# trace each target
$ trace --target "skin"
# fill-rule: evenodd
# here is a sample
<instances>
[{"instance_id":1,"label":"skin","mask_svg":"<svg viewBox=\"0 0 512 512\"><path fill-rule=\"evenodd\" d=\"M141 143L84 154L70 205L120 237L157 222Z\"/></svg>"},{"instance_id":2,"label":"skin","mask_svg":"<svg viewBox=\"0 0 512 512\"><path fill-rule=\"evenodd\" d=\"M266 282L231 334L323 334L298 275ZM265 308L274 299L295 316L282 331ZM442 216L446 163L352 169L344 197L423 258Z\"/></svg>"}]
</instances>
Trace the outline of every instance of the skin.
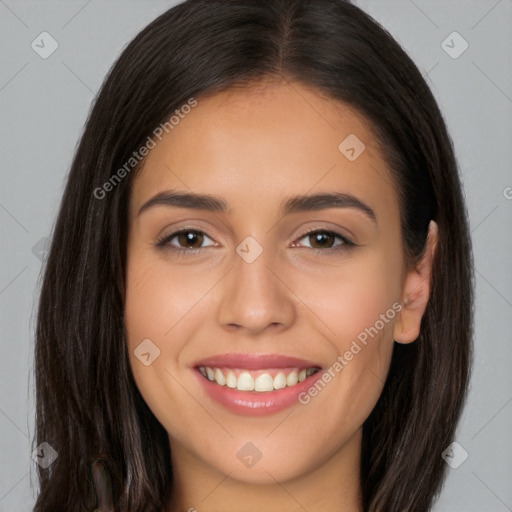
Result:
<instances>
[{"instance_id":1,"label":"skin","mask_svg":"<svg viewBox=\"0 0 512 512\"><path fill-rule=\"evenodd\" d=\"M167 511L291 511L362 511L359 473L362 426L380 396L392 355L393 342L406 343L416 340L429 295L431 265L437 239L435 225L432 221L426 253L415 268L407 264L403 255L397 188L371 128L357 111L300 84L265 81L198 99L198 105L153 148L133 183L130 204L125 317L131 364L136 383L152 412L169 433L175 484ZM192 369L198 359L229 352L293 355L317 362L325 369L331 367L364 329L372 326L396 302L404 306L307 405L297 404L278 413L261 417L247 417L230 412L206 396ZM320 192L344 192L355 196L375 211L376 223L357 208L333 208L280 215L279 206L288 196ZM138 214L140 207L157 193L170 189L221 196L231 205L229 214L163 205L151 207ZM191 245L199 250L178 256L172 249L191 247L185 238L174 237L165 248L155 246L160 238L185 228L204 233ZM160 349L160 356L149 366L142 365L133 352L147 337ZM264 250L254 262L248 264L235 250L247 236L253 237ZM367 148L352 162L337 147L349 134L355 134ZM342 245L342 239L328 237L322 246L307 231L336 231L358 245L327 253L327 248ZM253 442L263 456L251 469L243 466L236 454L247 442Z\"/></svg>"}]
</instances>

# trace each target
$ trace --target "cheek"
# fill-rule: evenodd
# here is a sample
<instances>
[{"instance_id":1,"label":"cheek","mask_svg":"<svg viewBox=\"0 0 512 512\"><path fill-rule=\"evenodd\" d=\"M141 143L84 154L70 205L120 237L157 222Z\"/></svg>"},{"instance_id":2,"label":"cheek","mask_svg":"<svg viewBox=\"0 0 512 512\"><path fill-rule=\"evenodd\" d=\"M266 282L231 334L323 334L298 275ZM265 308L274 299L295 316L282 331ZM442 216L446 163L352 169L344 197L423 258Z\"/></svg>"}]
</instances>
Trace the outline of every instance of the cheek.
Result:
<instances>
[{"instance_id":1,"label":"cheek","mask_svg":"<svg viewBox=\"0 0 512 512\"><path fill-rule=\"evenodd\" d=\"M127 269L127 287L125 305L125 315L129 346L132 350L144 338L154 339L161 350L178 353L181 347L180 341L186 338L181 336L174 335L190 324L190 320L194 315L194 307L207 292L211 285L208 278L196 278L187 271L173 270L161 260L157 258L142 258L133 257Z\"/></svg>"},{"instance_id":2,"label":"cheek","mask_svg":"<svg viewBox=\"0 0 512 512\"><path fill-rule=\"evenodd\" d=\"M185 273L171 270L168 265L164 268L163 262L157 258L150 258L133 250L127 268L127 285L125 301L125 321L131 369L137 386L148 407L167 430L179 432L179 423L172 411L181 411L184 407L183 396L179 383L182 379L179 360L187 340L192 334L188 331L198 322L189 323L196 313L192 306L203 292L200 286L194 286L190 278L185 279ZM144 356L141 360L136 356L149 352L149 364L144 364ZM144 351L140 350L144 343Z\"/></svg>"},{"instance_id":3,"label":"cheek","mask_svg":"<svg viewBox=\"0 0 512 512\"><path fill-rule=\"evenodd\" d=\"M179 322L189 313L194 293L182 286L179 273L162 272L160 262L141 257L132 253L127 269L127 285L125 301L125 322L129 355L133 374L138 387L151 409L155 412L155 407L165 396L165 400L172 399L173 393L169 393L170 375L176 370L178 358L186 336L177 336L178 326L182 327L187 322ZM140 359L141 353L150 355Z\"/></svg>"},{"instance_id":4,"label":"cheek","mask_svg":"<svg viewBox=\"0 0 512 512\"><path fill-rule=\"evenodd\" d=\"M340 357L331 361L331 381L325 386L332 391L319 392L324 398L312 399L311 403L317 402L319 410L328 406L333 414L329 415L332 420L331 428L335 431L344 422L350 430L361 425L368 416L378 400L387 375L393 349L393 328L398 315L401 281L401 259L389 257L382 253L369 254L356 260L344 269L331 274L314 285L309 284L308 304L327 327L326 336Z\"/></svg>"},{"instance_id":5,"label":"cheek","mask_svg":"<svg viewBox=\"0 0 512 512\"><path fill-rule=\"evenodd\" d=\"M216 273L176 266L172 267L163 257L151 256L137 247L132 249L127 267L125 306L125 322L130 362L135 381L146 402L157 418L164 422L169 413L169 405L181 410L183 406L183 391L179 384L189 377L187 365L190 361L190 342L204 323L206 317L211 313L206 296L218 280ZM143 364L136 354L140 355L142 346L150 348L142 353L150 352L150 361L154 353L159 355L148 365Z\"/></svg>"},{"instance_id":6,"label":"cheek","mask_svg":"<svg viewBox=\"0 0 512 512\"><path fill-rule=\"evenodd\" d=\"M302 282L302 295L309 298L307 303L327 327L326 335L336 347L339 354L349 349L352 340L358 339L363 340L366 332L377 324L377 329L383 338L389 338L396 318L396 310L391 306L400 300L401 280L401 260L374 251L345 262L341 262L338 270L326 272L322 278L308 279Z\"/></svg>"}]
</instances>

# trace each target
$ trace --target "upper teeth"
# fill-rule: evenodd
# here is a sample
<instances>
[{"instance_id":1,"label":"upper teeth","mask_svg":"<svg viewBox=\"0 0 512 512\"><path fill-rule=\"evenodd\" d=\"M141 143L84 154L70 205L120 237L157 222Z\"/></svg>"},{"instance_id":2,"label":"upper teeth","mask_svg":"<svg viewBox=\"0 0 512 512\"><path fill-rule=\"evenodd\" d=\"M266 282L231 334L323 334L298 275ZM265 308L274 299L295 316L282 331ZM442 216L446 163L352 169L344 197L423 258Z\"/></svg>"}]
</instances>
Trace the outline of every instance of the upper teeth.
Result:
<instances>
[{"instance_id":1,"label":"upper teeth","mask_svg":"<svg viewBox=\"0 0 512 512\"><path fill-rule=\"evenodd\" d=\"M251 391L266 392L276 390L295 385L299 382L302 382L309 376L319 370L317 368L299 369L286 369L275 371L264 370L252 371L236 369L225 369L203 366L198 367L201 374L209 380L223 386L242 391ZM275 373L274 377L271 373Z\"/></svg>"}]
</instances>

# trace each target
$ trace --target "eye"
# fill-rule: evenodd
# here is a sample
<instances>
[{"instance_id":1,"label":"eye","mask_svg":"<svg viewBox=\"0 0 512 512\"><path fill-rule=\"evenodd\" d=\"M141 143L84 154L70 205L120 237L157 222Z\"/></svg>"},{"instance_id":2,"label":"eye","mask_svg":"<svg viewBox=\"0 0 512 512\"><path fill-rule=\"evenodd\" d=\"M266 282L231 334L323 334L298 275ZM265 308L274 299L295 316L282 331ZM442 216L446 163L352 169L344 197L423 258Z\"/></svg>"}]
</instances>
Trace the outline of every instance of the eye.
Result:
<instances>
[{"instance_id":1,"label":"eye","mask_svg":"<svg viewBox=\"0 0 512 512\"><path fill-rule=\"evenodd\" d=\"M214 246L215 244L212 239L201 230L189 229L183 229L164 236L155 243L157 247L174 251L181 253L195 253L204 248ZM325 230L315 230L304 234L299 240L307 239L309 243L306 247L328 253L332 251L347 249L357 245L346 237L336 232ZM203 246L205 240L210 240L212 243ZM297 247L297 241L292 246Z\"/></svg>"},{"instance_id":2,"label":"eye","mask_svg":"<svg viewBox=\"0 0 512 512\"><path fill-rule=\"evenodd\" d=\"M157 247L163 247L179 251L190 251L194 252L195 249L200 249L214 245L213 243L206 246L202 245L206 239L211 240L205 233L199 230L188 229L184 229L165 236L156 242ZM171 242L175 239L178 245Z\"/></svg>"},{"instance_id":3,"label":"eye","mask_svg":"<svg viewBox=\"0 0 512 512\"><path fill-rule=\"evenodd\" d=\"M317 250L323 250L327 252L334 251L357 245L346 237L338 233L325 230L316 230L307 233L297 240L307 239L310 243L309 248ZM340 243L335 243L337 238Z\"/></svg>"}]
</instances>

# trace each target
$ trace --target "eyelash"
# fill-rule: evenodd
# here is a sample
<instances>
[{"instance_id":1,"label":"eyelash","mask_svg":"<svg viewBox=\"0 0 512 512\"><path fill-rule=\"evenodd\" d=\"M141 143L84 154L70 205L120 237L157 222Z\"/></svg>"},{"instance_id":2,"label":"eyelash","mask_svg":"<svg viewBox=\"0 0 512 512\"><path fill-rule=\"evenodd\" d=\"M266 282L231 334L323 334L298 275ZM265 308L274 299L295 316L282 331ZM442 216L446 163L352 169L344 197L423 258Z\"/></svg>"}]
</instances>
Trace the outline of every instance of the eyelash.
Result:
<instances>
[{"instance_id":1,"label":"eyelash","mask_svg":"<svg viewBox=\"0 0 512 512\"><path fill-rule=\"evenodd\" d=\"M168 250L173 252L179 256L183 256L186 254L197 254L201 252L203 248L182 248L171 245L170 241L180 234L188 233L192 233L204 235L212 240L204 231L193 229L189 229L185 228L160 238L156 242L156 246L164 250ZM322 233L339 239L343 242L336 246L324 249L318 248L310 248L313 250L319 252L330 254L334 254L357 246L355 243L346 237L336 232L327 230L315 229L305 233L298 238L297 241L314 234Z\"/></svg>"}]
</instances>

